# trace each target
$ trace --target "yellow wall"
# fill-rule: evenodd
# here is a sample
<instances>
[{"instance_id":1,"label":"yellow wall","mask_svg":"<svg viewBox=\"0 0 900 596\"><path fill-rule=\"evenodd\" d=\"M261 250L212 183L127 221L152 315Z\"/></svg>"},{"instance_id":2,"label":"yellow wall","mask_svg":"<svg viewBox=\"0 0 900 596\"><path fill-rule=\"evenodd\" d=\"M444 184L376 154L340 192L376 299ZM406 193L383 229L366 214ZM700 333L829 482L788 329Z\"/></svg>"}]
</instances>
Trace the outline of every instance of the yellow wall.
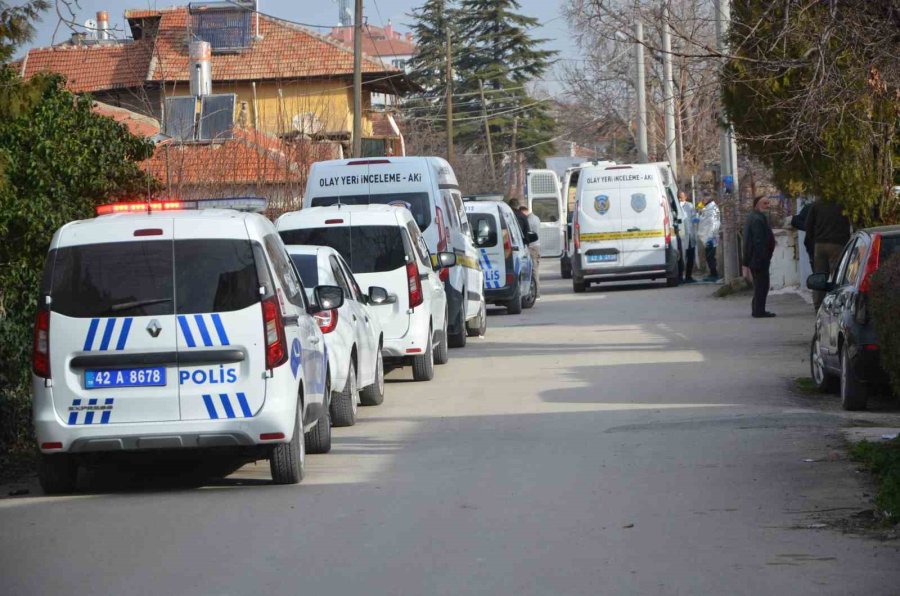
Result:
<instances>
[{"instance_id":1,"label":"yellow wall","mask_svg":"<svg viewBox=\"0 0 900 596\"><path fill-rule=\"evenodd\" d=\"M248 124L251 128L254 123L254 105L260 130L273 134L282 134L294 131L293 121L296 114L313 113L324 128L323 132L337 133L342 131L349 133L352 129L352 88L347 88L350 83L348 78L326 81L264 81L256 83L256 99L255 103L252 84L248 82L214 82L212 88L213 94L226 93L237 93L236 122L240 114L242 102L247 102ZM372 124L369 114L371 103L371 93L363 90L363 136L372 136ZM190 91L188 83L167 84L166 96L188 95Z\"/></svg>"}]
</instances>

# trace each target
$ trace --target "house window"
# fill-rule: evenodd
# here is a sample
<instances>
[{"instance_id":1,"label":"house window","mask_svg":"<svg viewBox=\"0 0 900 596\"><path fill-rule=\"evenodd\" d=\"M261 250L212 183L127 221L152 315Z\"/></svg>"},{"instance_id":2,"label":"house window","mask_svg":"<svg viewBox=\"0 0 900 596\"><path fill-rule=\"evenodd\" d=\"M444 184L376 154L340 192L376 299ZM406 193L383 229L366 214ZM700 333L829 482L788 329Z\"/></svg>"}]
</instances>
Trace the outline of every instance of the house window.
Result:
<instances>
[{"instance_id":1,"label":"house window","mask_svg":"<svg viewBox=\"0 0 900 596\"><path fill-rule=\"evenodd\" d=\"M209 42L213 53L221 53L236 52L250 46L252 27L252 11L229 6L224 9L201 4L190 4L191 18L191 32L194 39Z\"/></svg>"},{"instance_id":2,"label":"house window","mask_svg":"<svg viewBox=\"0 0 900 596\"><path fill-rule=\"evenodd\" d=\"M363 138L361 144L361 157L382 157L387 155L386 147L386 143L384 139L369 139Z\"/></svg>"}]
</instances>

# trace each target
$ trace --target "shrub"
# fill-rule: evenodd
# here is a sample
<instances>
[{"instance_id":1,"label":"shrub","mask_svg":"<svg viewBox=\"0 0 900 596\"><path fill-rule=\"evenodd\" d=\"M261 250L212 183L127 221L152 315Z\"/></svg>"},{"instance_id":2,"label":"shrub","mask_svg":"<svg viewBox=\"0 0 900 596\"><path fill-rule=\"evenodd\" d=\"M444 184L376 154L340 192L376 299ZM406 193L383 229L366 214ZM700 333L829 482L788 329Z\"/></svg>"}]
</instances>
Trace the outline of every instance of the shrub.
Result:
<instances>
[{"instance_id":1,"label":"shrub","mask_svg":"<svg viewBox=\"0 0 900 596\"><path fill-rule=\"evenodd\" d=\"M882 367L888 372L894 393L900 396L900 253L896 253L880 264L878 271L873 275L871 291L869 298L873 321L880 342Z\"/></svg>"}]
</instances>

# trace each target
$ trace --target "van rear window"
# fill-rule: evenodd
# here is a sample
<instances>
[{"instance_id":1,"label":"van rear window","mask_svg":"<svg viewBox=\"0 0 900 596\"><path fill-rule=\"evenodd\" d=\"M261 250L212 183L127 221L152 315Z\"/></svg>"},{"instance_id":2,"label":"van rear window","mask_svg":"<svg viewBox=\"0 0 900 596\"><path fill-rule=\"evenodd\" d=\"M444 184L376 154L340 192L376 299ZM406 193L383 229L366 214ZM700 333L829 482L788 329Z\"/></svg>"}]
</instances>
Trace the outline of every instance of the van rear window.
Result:
<instances>
[{"instance_id":1,"label":"van rear window","mask_svg":"<svg viewBox=\"0 0 900 596\"><path fill-rule=\"evenodd\" d=\"M881 243L881 247L879 256L880 262L884 263L885 260L893 255L900 254L900 236L882 236Z\"/></svg>"},{"instance_id":2,"label":"van rear window","mask_svg":"<svg viewBox=\"0 0 900 596\"><path fill-rule=\"evenodd\" d=\"M406 252L401 228L394 226L336 226L336 227L283 230L280 233L285 245L310 245L331 247L342 255L354 274L362 274L389 271L405 266L406 262Z\"/></svg>"},{"instance_id":3,"label":"van rear window","mask_svg":"<svg viewBox=\"0 0 900 596\"><path fill-rule=\"evenodd\" d=\"M424 232L431 222L431 208L428 193L424 192L416 193L391 193L364 195L357 195L322 197L313 197L311 206L330 206L340 203L346 205L384 204L401 204L409 209L420 229Z\"/></svg>"},{"instance_id":4,"label":"van rear window","mask_svg":"<svg viewBox=\"0 0 900 596\"><path fill-rule=\"evenodd\" d=\"M70 317L131 316L146 316L230 311L242 309L258 301L259 282L249 240L185 240L173 242L159 241L108 243L58 248L53 266L51 294L53 311Z\"/></svg>"}]
</instances>

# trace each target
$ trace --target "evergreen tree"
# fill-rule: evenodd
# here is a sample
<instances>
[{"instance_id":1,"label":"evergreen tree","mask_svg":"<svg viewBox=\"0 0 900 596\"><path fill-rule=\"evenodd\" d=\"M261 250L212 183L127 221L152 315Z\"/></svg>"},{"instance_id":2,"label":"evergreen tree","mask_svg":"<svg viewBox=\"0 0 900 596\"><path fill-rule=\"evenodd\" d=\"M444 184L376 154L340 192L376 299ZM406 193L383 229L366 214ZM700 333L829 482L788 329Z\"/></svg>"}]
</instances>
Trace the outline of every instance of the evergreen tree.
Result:
<instances>
[{"instance_id":1,"label":"evergreen tree","mask_svg":"<svg viewBox=\"0 0 900 596\"><path fill-rule=\"evenodd\" d=\"M461 42L457 44L458 55L455 91L461 98L457 139L460 145L474 152L487 152L487 146L481 114L487 112L493 153L499 155L512 149L514 127L517 148L527 148L524 152L530 162L535 163L550 151L554 124L547 111L548 103L530 97L525 86L544 74L556 52L541 49L544 40L532 39L527 30L538 25L538 19L519 14L520 5L517 0L462 0L458 13ZM480 100L480 84L484 87L485 103Z\"/></svg>"}]
</instances>

